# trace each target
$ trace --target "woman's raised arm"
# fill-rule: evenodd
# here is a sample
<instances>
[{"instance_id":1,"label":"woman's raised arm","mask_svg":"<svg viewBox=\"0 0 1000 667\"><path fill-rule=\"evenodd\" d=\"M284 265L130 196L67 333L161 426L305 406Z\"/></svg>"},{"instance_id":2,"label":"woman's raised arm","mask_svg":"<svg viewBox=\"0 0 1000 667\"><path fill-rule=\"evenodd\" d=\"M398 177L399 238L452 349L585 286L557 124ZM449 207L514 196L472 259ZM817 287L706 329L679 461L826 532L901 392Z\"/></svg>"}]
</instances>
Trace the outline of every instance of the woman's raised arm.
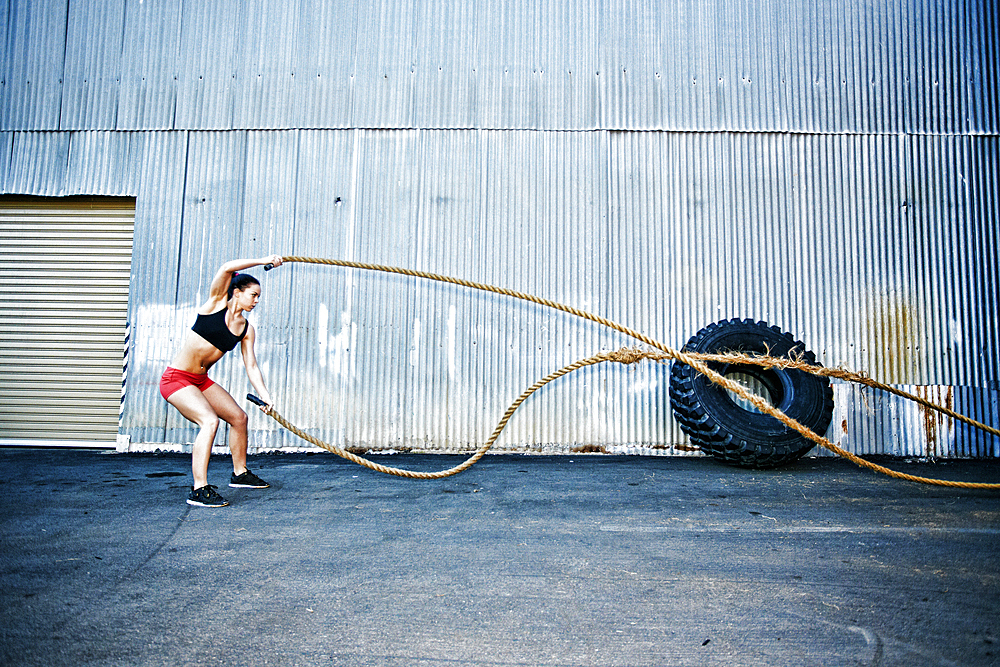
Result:
<instances>
[{"instance_id":1,"label":"woman's raised arm","mask_svg":"<svg viewBox=\"0 0 1000 667\"><path fill-rule=\"evenodd\" d=\"M210 288L209 300L215 302L228 300L228 291L234 273L255 266L272 264L276 267L282 265L282 258L278 255L270 255L259 259L238 259L229 261L223 264L213 278Z\"/></svg>"}]
</instances>

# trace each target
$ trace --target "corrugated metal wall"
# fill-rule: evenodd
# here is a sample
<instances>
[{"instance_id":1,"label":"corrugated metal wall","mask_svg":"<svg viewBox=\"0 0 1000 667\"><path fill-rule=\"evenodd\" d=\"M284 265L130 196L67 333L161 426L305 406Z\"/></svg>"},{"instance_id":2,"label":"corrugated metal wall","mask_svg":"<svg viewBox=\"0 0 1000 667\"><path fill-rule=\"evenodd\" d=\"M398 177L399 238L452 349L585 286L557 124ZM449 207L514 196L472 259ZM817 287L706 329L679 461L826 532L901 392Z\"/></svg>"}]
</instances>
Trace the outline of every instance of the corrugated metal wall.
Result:
<instances>
[{"instance_id":1,"label":"corrugated metal wall","mask_svg":"<svg viewBox=\"0 0 1000 667\"><path fill-rule=\"evenodd\" d=\"M795 333L827 364L867 370L876 378L941 395L961 410L996 425L1000 390L998 216L997 9L987 2L609 3L383 2L201 3L123 1L103 3L10 2L0 97L0 186L9 193L134 195L137 203L130 318L134 343L123 429L137 442L186 442L195 431L160 399L155 384L193 318L216 266L229 257L273 252L349 259L418 268L529 292L603 315L678 347L701 326L728 317L759 317ZM567 363L632 341L536 306L399 277L292 264L262 277L265 298L255 313L260 359L284 415L323 438L350 447L455 450L483 441L509 402L537 378ZM670 419L664 366L588 368L549 387L518 412L500 448L565 452L588 444L625 452L670 452L686 440ZM1000 443L899 403L838 386L834 437L854 452L999 456ZM252 447L298 446L296 440L255 416ZM212 373L238 396L249 386L234 354Z\"/></svg>"},{"instance_id":2,"label":"corrugated metal wall","mask_svg":"<svg viewBox=\"0 0 1000 667\"><path fill-rule=\"evenodd\" d=\"M773 1L546 0L521 4L495 0L378 0L367 4L343 1L295 0L284 2L211 0L183 4L181 0L108 0L104 2L15 0L1 7L7 26L0 93L0 130L108 130L346 128L736 131L741 132L996 134L1000 128L997 107L997 5L987 0Z\"/></svg>"}]
</instances>

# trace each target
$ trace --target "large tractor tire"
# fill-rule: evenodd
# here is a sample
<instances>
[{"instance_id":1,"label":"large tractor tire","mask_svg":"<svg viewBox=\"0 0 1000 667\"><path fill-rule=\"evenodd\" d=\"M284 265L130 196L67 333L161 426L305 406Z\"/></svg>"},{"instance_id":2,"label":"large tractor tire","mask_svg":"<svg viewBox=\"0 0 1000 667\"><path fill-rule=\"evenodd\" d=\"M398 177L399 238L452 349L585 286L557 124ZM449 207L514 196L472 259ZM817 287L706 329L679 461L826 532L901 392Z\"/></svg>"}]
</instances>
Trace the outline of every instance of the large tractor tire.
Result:
<instances>
[{"instance_id":1,"label":"large tractor tire","mask_svg":"<svg viewBox=\"0 0 1000 667\"><path fill-rule=\"evenodd\" d=\"M682 429L702 451L725 463L749 468L772 468L787 464L801 457L814 446L813 442L709 379L686 364L674 361L671 368L670 395L672 410ZM797 370L767 369L751 365L710 363L709 367L732 380L739 382L789 416L818 434L824 435L832 419L833 395L829 379ZM816 365L815 356L790 334L763 322L733 319L709 325L693 336L682 350L689 352L718 354L732 351L777 357L798 358L811 365Z\"/></svg>"}]
</instances>

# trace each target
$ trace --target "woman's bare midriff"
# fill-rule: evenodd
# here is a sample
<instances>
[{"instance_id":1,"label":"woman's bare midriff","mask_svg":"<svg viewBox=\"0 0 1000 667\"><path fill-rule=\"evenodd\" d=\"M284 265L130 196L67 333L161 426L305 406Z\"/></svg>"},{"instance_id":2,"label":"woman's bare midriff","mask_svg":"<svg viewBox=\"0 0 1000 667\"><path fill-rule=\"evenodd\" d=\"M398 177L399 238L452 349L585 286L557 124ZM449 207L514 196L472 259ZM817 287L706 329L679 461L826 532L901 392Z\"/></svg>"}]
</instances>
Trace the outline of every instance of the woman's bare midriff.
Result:
<instances>
[{"instance_id":1,"label":"woman's bare midriff","mask_svg":"<svg viewBox=\"0 0 1000 667\"><path fill-rule=\"evenodd\" d=\"M191 373L205 374L225 353L194 332L188 332L187 337L181 349L170 364L173 368Z\"/></svg>"}]
</instances>

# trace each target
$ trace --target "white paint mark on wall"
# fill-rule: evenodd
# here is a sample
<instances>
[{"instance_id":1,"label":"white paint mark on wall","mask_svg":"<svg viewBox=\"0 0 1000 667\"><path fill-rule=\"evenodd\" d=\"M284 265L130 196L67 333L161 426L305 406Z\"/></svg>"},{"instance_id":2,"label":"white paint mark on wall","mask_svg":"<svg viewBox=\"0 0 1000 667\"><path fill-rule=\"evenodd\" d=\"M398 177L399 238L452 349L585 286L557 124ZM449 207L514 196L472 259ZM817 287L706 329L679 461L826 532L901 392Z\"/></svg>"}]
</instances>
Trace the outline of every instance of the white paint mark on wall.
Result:
<instances>
[{"instance_id":1,"label":"white paint mark on wall","mask_svg":"<svg viewBox=\"0 0 1000 667\"><path fill-rule=\"evenodd\" d=\"M198 306L193 303L176 305L168 304L152 303L138 306L136 311L133 350L135 360L160 366L170 362L195 320Z\"/></svg>"},{"instance_id":2,"label":"white paint mark on wall","mask_svg":"<svg viewBox=\"0 0 1000 667\"><path fill-rule=\"evenodd\" d=\"M961 325L957 319L951 318L949 322L949 331L952 344L958 346L962 344L963 340Z\"/></svg>"},{"instance_id":3,"label":"white paint mark on wall","mask_svg":"<svg viewBox=\"0 0 1000 667\"><path fill-rule=\"evenodd\" d=\"M419 362L419 355L421 332L421 320L415 317L413 325L413 331L409 357L409 362L411 366L416 367Z\"/></svg>"},{"instance_id":4,"label":"white paint mark on wall","mask_svg":"<svg viewBox=\"0 0 1000 667\"><path fill-rule=\"evenodd\" d=\"M328 308L325 303L320 303L318 307L317 322L317 329L318 361L321 368L325 368L327 365L329 330L328 322L329 318L329 313Z\"/></svg>"},{"instance_id":5,"label":"white paint mark on wall","mask_svg":"<svg viewBox=\"0 0 1000 667\"><path fill-rule=\"evenodd\" d=\"M448 371L449 380L453 382L457 380L458 376L456 354L456 326L457 314L455 305L450 305L448 310L447 325L447 349Z\"/></svg>"},{"instance_id":6,"label":"white paint mark on wall","mask_svg":"<svg viewBox=\"0 0 1000 667\"><path fill-rule=\"evenodd\" d=\"M318 305L317 323L317 342L319 350L318 361L321 368L328 368L333 375L348 378L355 376L354 356L351 351L355 348L357 334L357 325L350 320L349 314L345 311L340 314L339 330L334 334L330 333L331 325L330 321L331 317L327 305L322 303Z\"/></svg>"}]
</instances>

